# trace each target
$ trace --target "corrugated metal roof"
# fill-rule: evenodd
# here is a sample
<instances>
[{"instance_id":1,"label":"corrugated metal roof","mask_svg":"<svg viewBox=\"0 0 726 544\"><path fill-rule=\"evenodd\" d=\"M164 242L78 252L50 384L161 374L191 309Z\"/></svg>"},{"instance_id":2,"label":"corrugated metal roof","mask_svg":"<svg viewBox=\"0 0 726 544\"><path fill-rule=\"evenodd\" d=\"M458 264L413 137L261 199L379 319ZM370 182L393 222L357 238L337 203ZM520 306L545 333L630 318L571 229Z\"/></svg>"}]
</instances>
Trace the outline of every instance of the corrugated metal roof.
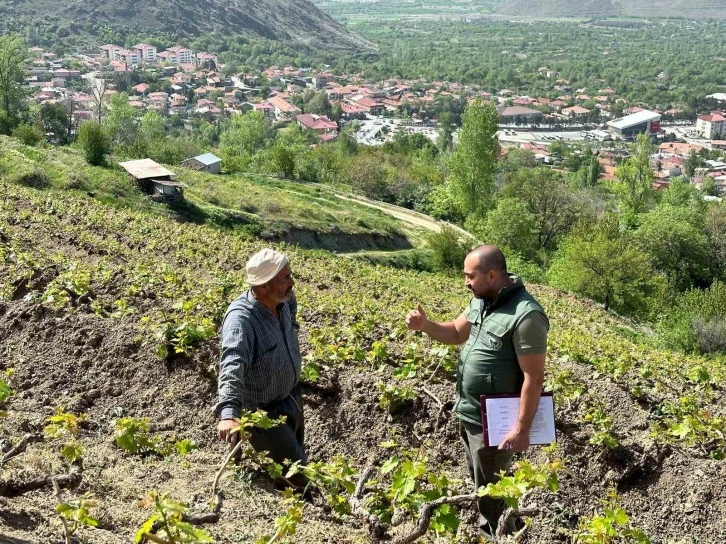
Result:
<instances>
[{"instance_id":1,"label":"corrugated metal roof","mask_svg":"<svg viewBox=\"0 0 726 544\"><path fill-rule=\"evenodd\" d=\"M141 159L139 160L128 161L117 163L136 179L145 179L159 177L172 176L176 175L151 159Z\"/></svg>"},{"instance_id":2,"label":"corrugated metal roof","mask_svg":"<svg viewBox=\"0 0 726 544\"><path fill-rule=\"evenodd\" d=\"M621 130L643 123L650 121L660 120L660 114L646 110L641 111L607 123L610 126L616 129Z\"/></svg>"},{"instance_id":3,"label":"corrugated metal roof","mask_svg":"<svg viewBox=\"0 0 726 544\"><path fill-rule=\"evenodd\" d=\"M211 153L207 153L194 157L194 161L195 160L207 166L221 161L220 158Z\"/></svg>"}]
</instances>

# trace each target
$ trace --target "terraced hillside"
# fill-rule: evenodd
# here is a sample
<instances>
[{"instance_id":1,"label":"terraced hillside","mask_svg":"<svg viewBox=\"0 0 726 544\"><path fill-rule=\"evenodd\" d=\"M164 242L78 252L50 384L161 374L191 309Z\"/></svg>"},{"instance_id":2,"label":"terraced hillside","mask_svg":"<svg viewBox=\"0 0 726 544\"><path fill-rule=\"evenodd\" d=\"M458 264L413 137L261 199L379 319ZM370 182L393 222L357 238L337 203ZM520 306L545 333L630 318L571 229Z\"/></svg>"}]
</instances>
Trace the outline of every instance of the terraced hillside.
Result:
<instances>
[{"instance_id":1,"label":"terraced hillside","mask_svg":"<svg viewBox=\"0 0 726 544\"><path fill-rule=\"evenodd\" d=\"M91 510L99 527L80 526L75 536L97 544L128 543L153 512L153 501L139 501L152 489L184 502L213 542L363 543L372 541L351 496L365 467L373 467L373 477L361 488L363 506L386 523L394 513L401 523L384 530L396 538L411 532L420 505L433 498L471 492L452 412L456 350L436 345L406 330L402 316L419 301L437 318L455 316L469 300L460 279L371 266L319 252L280 245L290 255L296 278L302 326L307 432L312 476L322 490L305 503L292 503L274 489L266 472L250 461L220 473L221 509L210 507L212 483L226 452L215 436L214 405L219 322L228 302L244 289L243 262L266 243L244 231L224 229L212 222L182 222L174 213L160 214L150 207L118 207L53 184L34 188L15 183L34 181L3 170L0 199L0 406L7 413L0 423L0 541L48 544L65 541L49 475L60 475L60 500L70 504L89 492L99 504ZM559 444L553 452L531 447L517 473L517 484L505 491L535 511L522 542L635 542L641 529L654 542L722 543L726 537L726 491L724 487L724 367L722 362L651 349L641 332L590 303L544 287L529 286L546 307L552 322L547 387L555 392ZM473 511L465 504L439 510L422 542L443 542L448 530L463 535L473 524ZM280 536L272 520L288 512L287 520L300 518L295 535ZM611 489L618 490L617 506L602 503ZM24 435L28 446L14 455ZM70 171L55 174L70 183Z\"/></svg>"}]
</instances>

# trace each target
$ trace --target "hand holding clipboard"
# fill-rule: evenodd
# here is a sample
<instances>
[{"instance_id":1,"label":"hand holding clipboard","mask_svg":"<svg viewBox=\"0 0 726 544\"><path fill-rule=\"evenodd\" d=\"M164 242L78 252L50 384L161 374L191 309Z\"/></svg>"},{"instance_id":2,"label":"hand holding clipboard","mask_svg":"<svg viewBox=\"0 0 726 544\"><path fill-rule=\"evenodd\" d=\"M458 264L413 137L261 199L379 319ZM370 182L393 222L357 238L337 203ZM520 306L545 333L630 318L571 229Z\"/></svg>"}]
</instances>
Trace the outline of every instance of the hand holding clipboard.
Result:
<instances>
[{"instance_id":1,"label":"hand holding clipboard","mask_svg":"<svg viewBox=\"0 0 726 544\"><path fill-rule=\"evenodd\" d=\"M512 394L500 394L496 395L482 395L480 399L482 412L482 422L484 442L487 447L498 447L509 433L515 427L519 415L520 401L520 396ZM542 393L539 402L538 408L532 422L529 435L530 445L548 445L556 441L556 437L554 413L554 405L552 393Z\"/></svg>"}]
</instances>

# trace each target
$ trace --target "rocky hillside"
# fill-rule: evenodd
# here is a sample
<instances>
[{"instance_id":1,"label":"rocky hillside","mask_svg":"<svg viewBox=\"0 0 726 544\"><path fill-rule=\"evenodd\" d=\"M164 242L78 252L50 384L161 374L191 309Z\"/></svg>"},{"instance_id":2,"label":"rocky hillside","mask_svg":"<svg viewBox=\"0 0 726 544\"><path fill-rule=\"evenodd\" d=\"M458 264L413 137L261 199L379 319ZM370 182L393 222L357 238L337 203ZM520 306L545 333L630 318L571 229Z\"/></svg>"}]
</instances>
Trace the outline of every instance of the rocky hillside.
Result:
<instances>
[{"instance_id":1,"label":"rocky hillside","mask_svg":"<svg viewBox=\"0 0 726 544\"><path fill-rule=\"evenodd\" d=\"M526 17L606 17L613 16L655 18L679 18L700 19L709 18L722 19L726 17L726 0L699 0L693 1L677 0L504 0L493 9L496 13Z\"/></svg>"},{"instance_id":2,"label":"rocky hillside","mask_svg":"<svg viewBox=\"0 0 726 544\"><path fill-rule=\"evenodd\" d=\"M347 30L306 0L202 0L198 1L176 0L152 0L105 2L101 0L62 0L56 3L45 0L0 0L0 11L6 25L17 28L18 24L51 27L58 31L59 36L93 34L101 28L109 26L154 36L163 34L171 36L192 37L213 33L249 35L277 40L291 40L309 45L340 49L370 49L372 44L360 36Z\"/></svg>"}]
</instances>

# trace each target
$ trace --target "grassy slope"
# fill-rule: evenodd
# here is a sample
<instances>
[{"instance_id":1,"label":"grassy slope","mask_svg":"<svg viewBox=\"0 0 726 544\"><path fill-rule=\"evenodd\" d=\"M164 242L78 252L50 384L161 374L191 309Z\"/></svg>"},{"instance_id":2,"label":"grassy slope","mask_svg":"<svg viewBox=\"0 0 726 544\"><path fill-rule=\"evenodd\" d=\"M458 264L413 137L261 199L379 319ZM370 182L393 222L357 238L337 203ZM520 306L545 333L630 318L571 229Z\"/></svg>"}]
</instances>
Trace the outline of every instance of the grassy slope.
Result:
<instances>
[{"instance_id":1,"label":"grassy slope","mask_svg":"<svg viewBox=\"0 0 726 544\"><path fill-rule=\"evenodd\" d=\"M239 264L263 243L207 225L184 224L147 208L111 207L84 195L56 189L35 190L9 183L0 202L0 369L15 368L11 383L18 393L6 403L11 417L0 421L0 437L19 438L22 429L39 430L54 406L90 414L79 439L86 449L84 481L70 496L89 491L102 498L100 531L82 530L82 535L96 543L125 543L148 514L136 501L146 490L156 488L203 509L208 488L223 449L213 436L214 364L219 354L216 329L227 302L245 287ZM687 534L697 542L723 541L726 493L720 484L723 465L707 456L724 448L723 423L712 416L723 412L726 370L722 362L650 349L632 328L588 303L544 287L530 286L551 318L549 379L557 394L560 449L569 466L557 499L534 495L543 512L534 522L528 542L560 542L558 532L598 509L608 483L617 485L634 522L660 542L675 541ZM388 269L283 246L290 255L297 276L304 352L322 368L322 380L339 388L332 397L307 389L308 444L312 458L325 460L342 453L356 469L388 454L378 444L393 437L403 448L422 448L432 469L465 479L455 422L448 416L439 430L432 428L437 406L422 391L423 382L436 372L426 386L446 401L454 396L451 369L457 350L444 350L407 332L402 317L419 300L439 319L455 316L468 301L459 279ZM271 526L271 517L282 511L275 494L257 477L225 480L226 499L221 522L208 528L219 543L250 541ZM152 418L155 432L166 439L189 437L201 447L188 458L143 459L123 453L112 444L110 425L119 414ZM49 490L3 501L0 532L35 542L55 542L60 531ZM334 521L318 506L308 506L296 543L365 542L363 531ZM19 480L65 470L57 453L62 441L52 440L36 445L5 468L0 481ZM376 381L414 388L418 400L409 409L390 418L377 407ZM596 428L583 417L598 404L611 419L618 447L611 451L590 443ZM396 379L391 375L411 351L420 356L414 378ZM384 343L387 354L374 356L373 341ZM58 174L57 184L67 178L71 170ZM160 359L160 346L171 355Z\"/></svg>"},{"instance_id":2,"label":"grassy slope","mask_svg":"<svg viewBox=\"0 0 726 544\"><path fill-rule=\"evenodd\" d=\"M301 242L305 247L306 233L316 239L323 248L354 251L361 248L404 249L420 243L421 235L410 227L382 212L339 198L321 188L260 176L213 176L174 166L169 167L178 174L178 179L189 186L186 192L189 205L174 209L149 201L134 186L125 172L118 167L98 168L87 165L78 151L70 148L34 148L22 145L15 139L0 136L0 171L15 179L41 169L49 178L51 187L90 192L103 203L115 206L129 207L193 222L207 222L258 234L266 238ZM327 239L334 234L345 241L337 247Z\"/></svg>"}]
</instances>

